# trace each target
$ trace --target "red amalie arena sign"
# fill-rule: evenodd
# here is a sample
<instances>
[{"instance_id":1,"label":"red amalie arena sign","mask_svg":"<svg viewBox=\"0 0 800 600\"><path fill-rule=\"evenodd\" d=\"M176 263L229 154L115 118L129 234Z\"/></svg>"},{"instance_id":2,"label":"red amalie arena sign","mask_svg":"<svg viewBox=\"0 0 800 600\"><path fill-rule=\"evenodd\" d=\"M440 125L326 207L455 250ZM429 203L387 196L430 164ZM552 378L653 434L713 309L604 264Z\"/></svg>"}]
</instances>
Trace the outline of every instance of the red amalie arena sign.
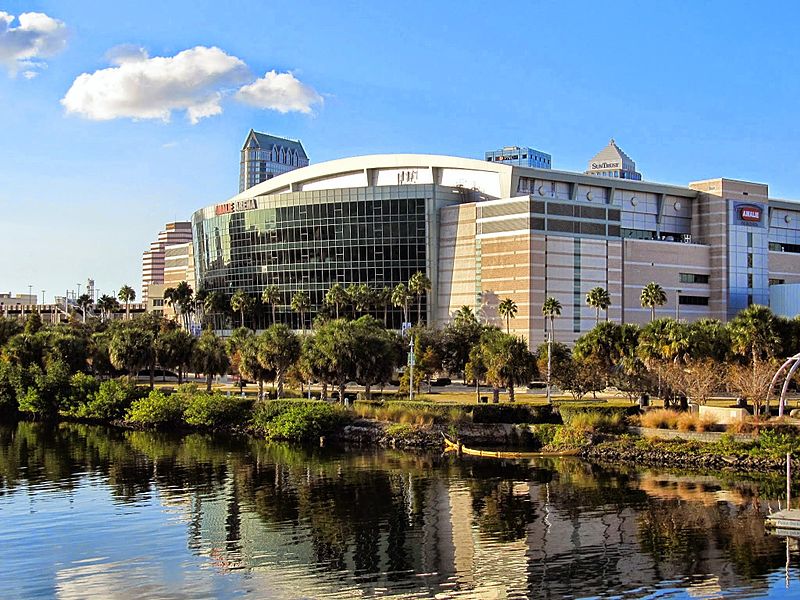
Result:
<instances>
[{"instance_id":1,"label":"red amalie arena sign","mask_svg":"<svg viewBox=\"0 0 800 600\"><path fill-rule=\"evenodd\" d=\"M759 207L751 206L741 206L739 209L739 215L742 220L752 222L760 222L761 218L761 210Z\"/></svg>"},{"instance_id":2,"label":"red amalie arena sign","mask_svg":"<svg viewBox=\"0 0 800 600\"><path fill-rule=\"evenodd\" d=\"M738 222L748 225L761 226L763 225L764 221L763 217L766 209L763 205L752 203L735 203L734 208L735 214Z\"/></svg>"}]
</instances>

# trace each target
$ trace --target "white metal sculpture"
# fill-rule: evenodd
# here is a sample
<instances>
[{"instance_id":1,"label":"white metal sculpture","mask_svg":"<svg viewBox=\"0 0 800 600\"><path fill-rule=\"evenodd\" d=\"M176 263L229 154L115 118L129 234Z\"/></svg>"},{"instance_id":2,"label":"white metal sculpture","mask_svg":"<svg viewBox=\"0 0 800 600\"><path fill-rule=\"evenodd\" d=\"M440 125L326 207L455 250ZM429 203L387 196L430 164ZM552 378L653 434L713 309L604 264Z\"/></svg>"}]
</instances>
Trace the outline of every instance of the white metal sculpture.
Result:
<instances>
[{"instance_id":1,"label":"white metal sculpture","mask_svg":"<svg viewBox=\"0 0 800 600\"><path fill-rule=\"evenodd\" d=\"M786 403L786 396L788 391L788 387L793 375L800 365L800 354L799 352L786 360L776 372L772 380L768 392L767 401L772 394L774 387L784 370L789 369L782 387L779 402L779 417L783 416Z\"/></svg>"}]
</instances>

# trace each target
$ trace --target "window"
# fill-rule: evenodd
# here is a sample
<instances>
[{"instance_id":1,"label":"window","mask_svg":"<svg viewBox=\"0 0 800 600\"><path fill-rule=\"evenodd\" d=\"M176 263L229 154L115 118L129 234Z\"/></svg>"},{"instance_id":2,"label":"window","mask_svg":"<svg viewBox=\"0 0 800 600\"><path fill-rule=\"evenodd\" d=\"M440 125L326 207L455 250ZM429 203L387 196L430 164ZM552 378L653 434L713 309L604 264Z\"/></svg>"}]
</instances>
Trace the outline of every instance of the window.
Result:
<instances>
[{"instance_id":1,"label":"window","mask_svg":"<svg viewBox=\"0 0 800 600\"><path fill-rule=\"evenodd\" d=\"M747 247L752 249L753 245L753 233L751 232L747 232Z\"/></svg>"},{"instance_id":2,"label":"window","mask_svg":"<svg viewBox=\"0 0 800 600\"><path fill-rule=\"evenodd\" d=\"M776 285L784 284L786 280L782 279L776 278L771 278L767 281L769 286Z\"/></svg>"},{"instance_id":3,"label":"window","mask_svg":"<svg viewBox=\"0 0 800 600\"><path fill-rule=\"evenodd\" d=\"M752 273L748 273L747 276L747 285L748 289L752 289L753 287L753 275Z\"/></svg>"},{"instance_id":4,"label":"window","mask_svg":"<svg viewBox=\"0 0 800 600\"><path fill-rule=\"evenodd\" d=\"M800 245L796 244L783 243L779 242L769 242L769 250L774 251L786 252L793 253L800 253Z\"/></svg>"},{"instance_id":5,"label":"window","mask_svg":"<svg viewBox=\"0 0 800 600\"><path fill-rule=\"evenodd\" d=\"M164 303L164 300L160 298L154 298L153 301L153 306L156 307L163 307Z\"/></svg>"},{"instance_id":6,"label":"window","mask_svg":"<svg viewBox=\"0 0 800 600\"><path fill-rule=\"evenodd\" d=\"M679 273L679 279L681 283L698 283L707 284L709 281L709 275L705 274L683 273Z\"/></svg>"},{"instance_id":7,"label":"window","mask_svg":"<svg viewBox=\"0 0 800 600\"><path fill-rule=\"evenodd\" d=\"M695 296L679 295L679 305L708 306L709 302L709 298L702 296Z\"/></svg>"}]
</instances>

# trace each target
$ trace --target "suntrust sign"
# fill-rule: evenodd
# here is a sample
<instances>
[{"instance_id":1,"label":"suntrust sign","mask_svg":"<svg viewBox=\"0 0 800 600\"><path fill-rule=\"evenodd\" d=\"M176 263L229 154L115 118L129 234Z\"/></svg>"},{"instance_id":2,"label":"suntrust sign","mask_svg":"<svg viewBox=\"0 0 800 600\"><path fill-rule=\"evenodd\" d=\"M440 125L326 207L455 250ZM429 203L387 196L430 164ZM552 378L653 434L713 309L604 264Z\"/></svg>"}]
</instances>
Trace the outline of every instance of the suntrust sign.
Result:
<instances>
[{"instance_id":1,"label":"suntrust sign","mask_svg":"<svg viewBox=\"0 0 800 600\"><path fill-rule=\"evenodd\" d=\"M257 199L251 198L249 199L240 200L217 204L215 207L215 214L217 216L236 212L257 209Z\"/></svg>"},{"instance_id":2,"label":"suntrust sign","mask_svg":"<svg viewBox=\"0 0 800 600\"><path fill-rule=\"evenodd\" d=\"M601 162L591 162L591 170L612 169L621 169L622 165L621 161L605 161Z\"/></svg>"},{"instance_id":3,"label":"suntrust sign","mask_svg":"<svg viewBox=\"0 0 800 600\"><path fill-rule=\"evenodd\" d=\"M766 208L764 205L755 203L740 203L734 203L734 221L740 224L752 226L763 226L765 221L764 217L766 213Z\"/></svg>"}]
</instances>

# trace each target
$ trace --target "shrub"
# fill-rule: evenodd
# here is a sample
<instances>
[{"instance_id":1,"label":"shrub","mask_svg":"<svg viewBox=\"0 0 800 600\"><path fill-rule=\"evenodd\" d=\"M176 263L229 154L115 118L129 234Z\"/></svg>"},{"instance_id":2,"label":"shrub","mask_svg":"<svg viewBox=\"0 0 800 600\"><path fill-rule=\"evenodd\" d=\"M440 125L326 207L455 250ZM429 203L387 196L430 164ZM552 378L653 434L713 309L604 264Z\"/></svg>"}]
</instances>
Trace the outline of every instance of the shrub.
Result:
<instances>
[{"instance_id":1,"label":"shrub","mask_svg":"<svg viewBox=\"0 0 800 600\"><path fill-rule=\"evenodd\" d=\"M410 424L396 423L387 427L386 432L388 436L401 439L413 436L413 434L418 430Z\"/></svg>"},{"instance_id":2,"label":"shrub","mask_svg":"<svg viewBox=\"0 0 800 600\"><path fill-rule=\"evenodd\" d=\"M81 372L77 372L70 378L70 388L71 388L69 400L61 406L61 413L68 415L76 415L79 408L93 399L100 386L100 381L94 376Z\"/></svg>"},{"instance_id":3,"label":"shrub","mask_svg":"<svg viewBox=\"0 0 800 600\"><path fill-rule=\"evenodd\" d=\"M536 424L529 427L532 438L532 443L535 448L541 448L552 444L557 431L562 426L554 424Z\"/></svg>"},{"instance_id":4,"label":"shrub","mask_svg":"<svg viewBox=\"0 0 800 600\"><path fill-rule=\"evenodd\" d=\"M774 429L766 429L761 432L757 440L756 453L773 457L783 457L787 453L795 453L800 451L800 437L792 433L781 431Z\"/></svg>"},{"instance_id":5,"label":"shrub","mask_svg":"<svg viewBox=\"0 0 800 600\"><path fill-rule=\"evenodd\" d=\"M572 429L591 433L603 431L614 432L621 431L624 427L625 423L623 414L620 412L616 412L609 415L598 411L591 412L580 412L571 414L564 426Z\"/></svg>"},{"instance_id":6,"label":"shrub","mask_svg":"<svg viewBox=\"0 0 800 600\"><path fill-rule=\"evenodd\" d=\"M281 401L279 406L272 407L268 405L279 403L275 401L262 403L257 407L254 417L254 425L270 438L283 439L294 441L312 440L331 432L348 421L350 417L349 413L342 406L316 401Z\"/></svg>"},{"instance_id":7,"label":"shrub","mask_svg":"<svg viewBox=\"0 0 800 600\"><path fill-rule=\"evenodd\" d=\"M230 427L244 424L251 413L253 401L239 397L220 394L197 393L193 395L186 395L188 399L184 413L184 419L188 425L210 428Z\"/></svg>"},{"instance_id":8,"label":"shrub","mask_svg":"<svg viewBox=\"0 0 800 600\"><path fill-rule=\"evenodd\" d=\"M40 417L53 417L57 414L62 404L68 404L70 396L70 373L67 364L60 360L53 360L48 366L47 370L43 370L37 365L32 365L27 368L28 373L26 386L17 390L17 395L20 411L32 413Z\"/></svg>"},{"instance_id":9,"label":"shrub","mask_svg":"<svg viewBox=\"0 0 800 600\"><path fill-rule=\"evenodd\" d=\"M12 415L16 414L18 409L17 394L15 382L17 375L18 367L14 366L7 362L0 360L0 415Z\"/></svg>"},{"instance_id":10,"label":"shrub","mask_svg":"<svg viewBox=\"0 0 800 600\"><path fill-rule=\"evenodd\" d=\"M686 432L703 432L712 430L715 425L715 421L712 419L704 418L692 413L683 413L678 416L676 426L679 431Z\"/></svg>"},{"instance_id":11,"label":"shrub","mask_svg":"<svg viewBox=\"0 0 800 600\"><path fill-rule=\"evenodd\" d=\"M136 424L153 426L180 425L183 416L184 406L183 398L175 394L169 395L157 390L153 390L145 397L134 401L126 413L125 420Z\"/></svg>"},{"instance_id":12,"label":"shrub","mask_svg":"<svg viewBox=\"0 0 800 600\"><path fill-rule=\"evenodd\" d=\"M633 416L639 413L638 406L619 407L613 406L608 406L597 403L590 403L586 402L576 403L561 403L555 406L563 423L568 423L572 419L574 415L584 413L599 413L608 416L619 414L623 417Z\"/></svg>"},{"instance_id":13,"label":"shrub","mask_svg":"<svg viewBox=\"0 0 800 600\"><path fill-rule=\"evenodd\" d=\"M557 426L551 442L548 446L548 450L560 451L578 449L590 445L591 441L591 434L585 430L581 429L577 429L564 425Z\"/></svg>"},{"instance_id":14,"label":"shrub","mask_svg":"<svg viewBox=\"0 0 800 600\"><path fill-rule=\"evenodd\" d=\"M677 412L665 409L658 409L645 412L641 417L641 423L643 427L666 429L676 429L677 427L679 415Z\"/></svg>"},{"instance_id":15,"label":"shrub","mask_svg":"<svg viewBox=\"0 0 800 600\"><path fill-rule=\"evenodd\" d=\"M557 416L553 414L553 409L550 405L537 406L521 404L481 404L474 405L472 410L473 422L478 423L509 423L513 424L526 423L532 424L541 423L553 423L558 422Z\"/></svg>"},{"instance_id":16,"label":"shrub","mask_svg":"<svg viewBox=\"0 0 800 600\"><path fill-rule=\"evenodd\" d=\"M120 378L102 382L97 391L91 399L76 410L79 417L107 420L121 419L134 401L144 396L144 391L139 389L136 385L127 378Z\"/></svg>"}]
</instances>

